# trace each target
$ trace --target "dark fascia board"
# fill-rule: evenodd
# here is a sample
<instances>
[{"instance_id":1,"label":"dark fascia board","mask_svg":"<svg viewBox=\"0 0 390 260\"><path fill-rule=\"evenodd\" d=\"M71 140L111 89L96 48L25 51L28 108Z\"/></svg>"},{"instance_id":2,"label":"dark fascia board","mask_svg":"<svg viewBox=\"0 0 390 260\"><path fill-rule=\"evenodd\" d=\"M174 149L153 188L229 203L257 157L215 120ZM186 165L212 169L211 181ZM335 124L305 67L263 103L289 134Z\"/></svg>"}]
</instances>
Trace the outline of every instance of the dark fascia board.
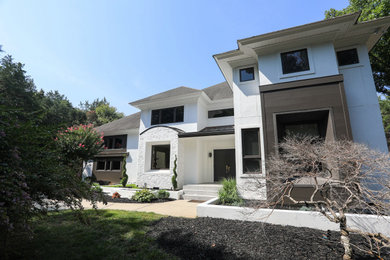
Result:
<instances>
[{"instance_id":1,"label":"dark fascia board","mask_svg":"<svg viewBox=\"0 0 390 260\"><path fill-rule=\"evenodd\" d=\"M119 157L128 156L129 154L130 153L126 152L126 149L120 149L122 150L111 151L113 150L109 151L104 151L94 156L97 157Z\"/></svg>"},{"instance_id":2,"label":"dark fascia board","mask_svg":"<svg viewBox=\"0 0 390 260\"><path fill-rule=\"evenodd\" d=\"M168 128L173 130L179 133L179 134L184 132L183 131L183 130L173 127L162 125L156 125L151 127L150 127L146 129L142 132L139 134L141 135L150 130L158 127Z\"/></svg>"},{"instance_id":3,"label":"dark fascia board","mask_svg":"<svg viewBox=\"0 0 390 260\"><path fill-rule=\"evenodd\" d=\"M274 84L263 85L259 86L260 90L260 93L278 91L286 89L299 88L312 86L328 84L338 82L342 82L343 80L343 74L338 74L340 75L336 75L321 77L310 79L299 80L295 81L278 83Z\"/></svg>"},{"instance_id":4,"label":"dark fascia board","mask_svg":"<svg viewBox=\"0 0 390 260\"><path fill-rule=\"evenodd\" d=\"M222 131L202 132L195 132L181 133L177 136L180 138L198 137L211 136L223 135L227 135L234 134L234 129L230 130Z\"/></svg>"}]
</instances>

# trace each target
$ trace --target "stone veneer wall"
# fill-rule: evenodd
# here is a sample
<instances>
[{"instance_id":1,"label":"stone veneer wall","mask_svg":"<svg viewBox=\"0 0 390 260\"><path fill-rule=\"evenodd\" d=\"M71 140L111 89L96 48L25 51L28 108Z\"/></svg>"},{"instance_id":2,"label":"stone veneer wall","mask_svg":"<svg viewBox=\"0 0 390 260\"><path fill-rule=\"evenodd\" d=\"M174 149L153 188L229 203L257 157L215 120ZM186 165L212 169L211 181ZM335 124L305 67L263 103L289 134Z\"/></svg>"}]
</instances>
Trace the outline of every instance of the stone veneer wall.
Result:
<instances>
[{"instance_id":1,"label":"stone veneer wall","mask_svg":"<svg viewBox=\"0 0 390 260\"><path fill-rule=\"evenodd\" d=\"M139 138L138 160L138 164L137 185L144 188L145 184L147 188L157 187L161 189L171 189L172 187L171 178L173 174L173 171L175 155L177 155L179 162L178 147L178 133L176 130L166 127L154 127L141 134ZM170 170L151 170L151 146L159 144L170 144Z\"/></svg>"}]
</instances>

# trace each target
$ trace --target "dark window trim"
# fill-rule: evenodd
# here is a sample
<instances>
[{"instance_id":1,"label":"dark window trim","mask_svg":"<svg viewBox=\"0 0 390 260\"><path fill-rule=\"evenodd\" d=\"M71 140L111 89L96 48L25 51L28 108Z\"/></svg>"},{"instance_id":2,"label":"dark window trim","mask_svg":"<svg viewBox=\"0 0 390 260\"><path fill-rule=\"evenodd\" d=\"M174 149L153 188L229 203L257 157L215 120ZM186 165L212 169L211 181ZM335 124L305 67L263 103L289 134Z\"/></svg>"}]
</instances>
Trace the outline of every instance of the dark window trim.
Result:
<instances>
[{"instance_id":1,"label":"dark window trim","mask_svg":"<svg viewBox=\"0 0 390 260\"><path fill-rule=\"evenodd\" d=\"M93 167L95 171L100 172L121 172L122 170L122 162L123 158L119 157L98 157L94 162L94 167ZM114 170L112 169L113 165L112 161L119 161L120 163L120 169ZM98 161L104 161L104 169L97 169L97 165ZM106 169L108 160L109 162L110 160L110 169Z\"/></svg>"},{"instance_id":2,"label":"dark window trim","mask_svg":"<svg viewBox=\"0 0 390 260\"><path fill-rule=\"evenodd\" d=\"M107 139L111 139L114 147L115 141L115 139L122 139L122 144L123 144L121 148L117 148L113 147L114 148L110 148L108 147L104 149L109 150L122 150L127 148L127 135L114 135L112 136L104 136L103 138L107 140ZM105 142L104 147L106 147L106 143Z\"/></svg>"},{"instance_id":3,"label":"dark window trim","mask_svg":"<svg viewBox=\"0 0 390 260\"><path fill-rule=\"evenodd\" d=\"M208 117L209 119L213 118L217 118L224 117L234 116L234 108L225 108L227 109L222 109L212 110L208 111ZM231 115L221 115L215 114L213 113L218 112L221 111L229 111L228 114L231 110Z\"/></svg>"},{"instance_id":4,"label":"dark window trim","mask_svg":"<svg viewBox=\"0 0 390 260\"><path fill-rule=\"evenodd\" d=\"M239 69L239 74L240 82L245 82L255 80L255 69L252 65L252 67L248 67ZM248 69L252 69L253 71L253 78L251 79L243 80L241 75L241 71L246 70Z\"/></svg>"},{"instance_id":5,"label":"dark window trim","mask_svg":"<svg viewBox=\"0 0 390 260\"><path fill-rule=\"evenodd\" d=\"M299 49L285 52L280 53L280 56L282 68L282 73L283 75L287 75L291 74L304 72L309 71L311 70L309 54L309 52L308 48L301 48L303 49ZM283 61L283 55L296 52L300 52L301 51L305 51L306 53L307 59L308 69L296 71L291 72L287 72L285 71L285 67Z\"/></svg>"},{"instance_id":6,"label":"dark window trim","mask_svg":"<svg viewBox=\"0 0 390 260\"><path fill-rule=\"evenodd\" d=\"M260 132L260 128L256 128L243 128L241 130L241 138L242 156L242 166L243 174L254 174L251 172L245 172L244 169L244 163L245 159L258 159L259 161L259 167L260 171L257 173L255 174L260 174L262 170L261 159L261 145ZM259 152L258 150L258 155L245 155L245 151L244 140L243 135L244 137L244 132L249 130L253 130L256 129L258 132L258 146Z\"/></svg>"},{"instance_id":7,"label":"dark window trim","mask_svg":"<svg viewBox=\"0 0 390 260\"><path fill-rule=\"evenodd\" d=\"M358 48L352 48L348 49L345 49L336 51L336 55L338 64L339 67L344 66L352 65L357 64L359 64L360 63L359 56L357 49ZM339 55L343 53L347 52L350 51L354 51L356 55L356 62L349 63L345 64L340 64L340 59Z\"/></svg>"},{"instance_id":8,"label":"dark window trim","mask_svg":"<svg viewBox=\"0 0 390 260\"><path fill-rule=\"evenodd\" d=\"M176 107L171 107L159 109L152 110L151 113L151 125L155 125L162 124L161 122L162 118L162 111L166 109L173 109L173 122L163 123L165 124L181 122L184 122L184 106L178 106ZM181 120L177 120L176 116L178 107L183 109L183 119ZM154 112L157 111L158 113L158 123L153 123L153 112Z\"/></svg>"},{"instance_id":9,"label":"dark window trim","mask_svg":"<svg viewBox=\"0 0 390 260\"><path fill-rule=\"evenodd\" d=\"M171 149L171 145L169 144L163 144L159 145L152 145L151 148L151 170L169 170L170 168L170 163ZM168 163L168 167L166 168L154 168L153 163L154 159L153 152L153 148L156 147L169 147L169 152Z\"/></svg>"}]
</instances>

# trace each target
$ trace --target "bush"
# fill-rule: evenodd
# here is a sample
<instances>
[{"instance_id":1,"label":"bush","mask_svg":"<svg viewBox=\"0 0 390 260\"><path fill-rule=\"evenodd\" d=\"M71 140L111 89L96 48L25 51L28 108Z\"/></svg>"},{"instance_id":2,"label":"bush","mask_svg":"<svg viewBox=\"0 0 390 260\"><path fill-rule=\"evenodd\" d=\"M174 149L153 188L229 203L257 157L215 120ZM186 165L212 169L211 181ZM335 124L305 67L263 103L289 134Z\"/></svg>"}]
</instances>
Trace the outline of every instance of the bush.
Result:
<instances>
[{"instance_id":1,"label":"bush","mask_svg":"<svg viewBox=\"0 0 390 260\"><path fill-rule=\"evenodd\" d=\"M156 197L152 192L147 189L142 189L144 190L137 191L132 197L133 200L140 202L151 202L151 201L156 199Z\"/></svg>"},{"instance_id":2,"label":"bush","mask_svg":"<svg viewBox=\"0 0 390 260\"><path fill-rule=\"evenodd\" d=\"M231 178L227 179L224 179L222 183L223 187L219 190L218 195L219 203L225 205L238 205L236 206L242 205L243 201L243 200L239 197L236 185L236 180Z\"/></svg>"},{"instance_id":3,"label":"bush","mask_svg":"<svg viewBox=\"0 0 390 260\"><path fill-rule=\"evenodd\" d=\"M127 158L126 154L123 158L122 163L122 177L120 181L120 182L124 188L125 186L126 188L126 185L128 181L128 175L126 173L126 156Z\"/></svg>"},{"instance_id":4,"label":"bush","mask_svg":"<svg viewBox=\"0 0 390 260\"><path fill-rule=\"evenodd\" d=\"M160 199L165 199L169 198L169 194L170 195L168 191L164 190L159 190L157 193L157 198Z\"/></svg>"}]
</instances>

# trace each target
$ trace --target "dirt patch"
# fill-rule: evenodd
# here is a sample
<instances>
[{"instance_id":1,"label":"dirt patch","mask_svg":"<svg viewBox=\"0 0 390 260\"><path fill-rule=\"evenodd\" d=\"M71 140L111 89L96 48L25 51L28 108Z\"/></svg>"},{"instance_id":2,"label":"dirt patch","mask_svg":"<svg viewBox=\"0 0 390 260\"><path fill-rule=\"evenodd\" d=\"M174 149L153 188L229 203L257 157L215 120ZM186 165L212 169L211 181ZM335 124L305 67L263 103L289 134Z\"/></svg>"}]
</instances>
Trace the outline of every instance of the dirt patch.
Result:
<instances>
[{"instance_id":1,"label":"dirt patch","mask_svg":"<svg viewBox=\"0 0 390 260\"><path fill-rule=\"evenodd\" d=\"M314 229L275 225L253 222L206 218L187 219L181 218L167 217L155 222L151 227L148 235L154 238L162 249L182 259L341 259L343 254L343 249L339 242L339 236L337 232L329 231L327 232ZM355 259L375 259L359 251L355 250ZM352 236L352 243L359 245L364 245L364 240L356 236ZM390 252L389 250L384 254L384 259L390 259Z\"/></svg>"}]
</instances>

